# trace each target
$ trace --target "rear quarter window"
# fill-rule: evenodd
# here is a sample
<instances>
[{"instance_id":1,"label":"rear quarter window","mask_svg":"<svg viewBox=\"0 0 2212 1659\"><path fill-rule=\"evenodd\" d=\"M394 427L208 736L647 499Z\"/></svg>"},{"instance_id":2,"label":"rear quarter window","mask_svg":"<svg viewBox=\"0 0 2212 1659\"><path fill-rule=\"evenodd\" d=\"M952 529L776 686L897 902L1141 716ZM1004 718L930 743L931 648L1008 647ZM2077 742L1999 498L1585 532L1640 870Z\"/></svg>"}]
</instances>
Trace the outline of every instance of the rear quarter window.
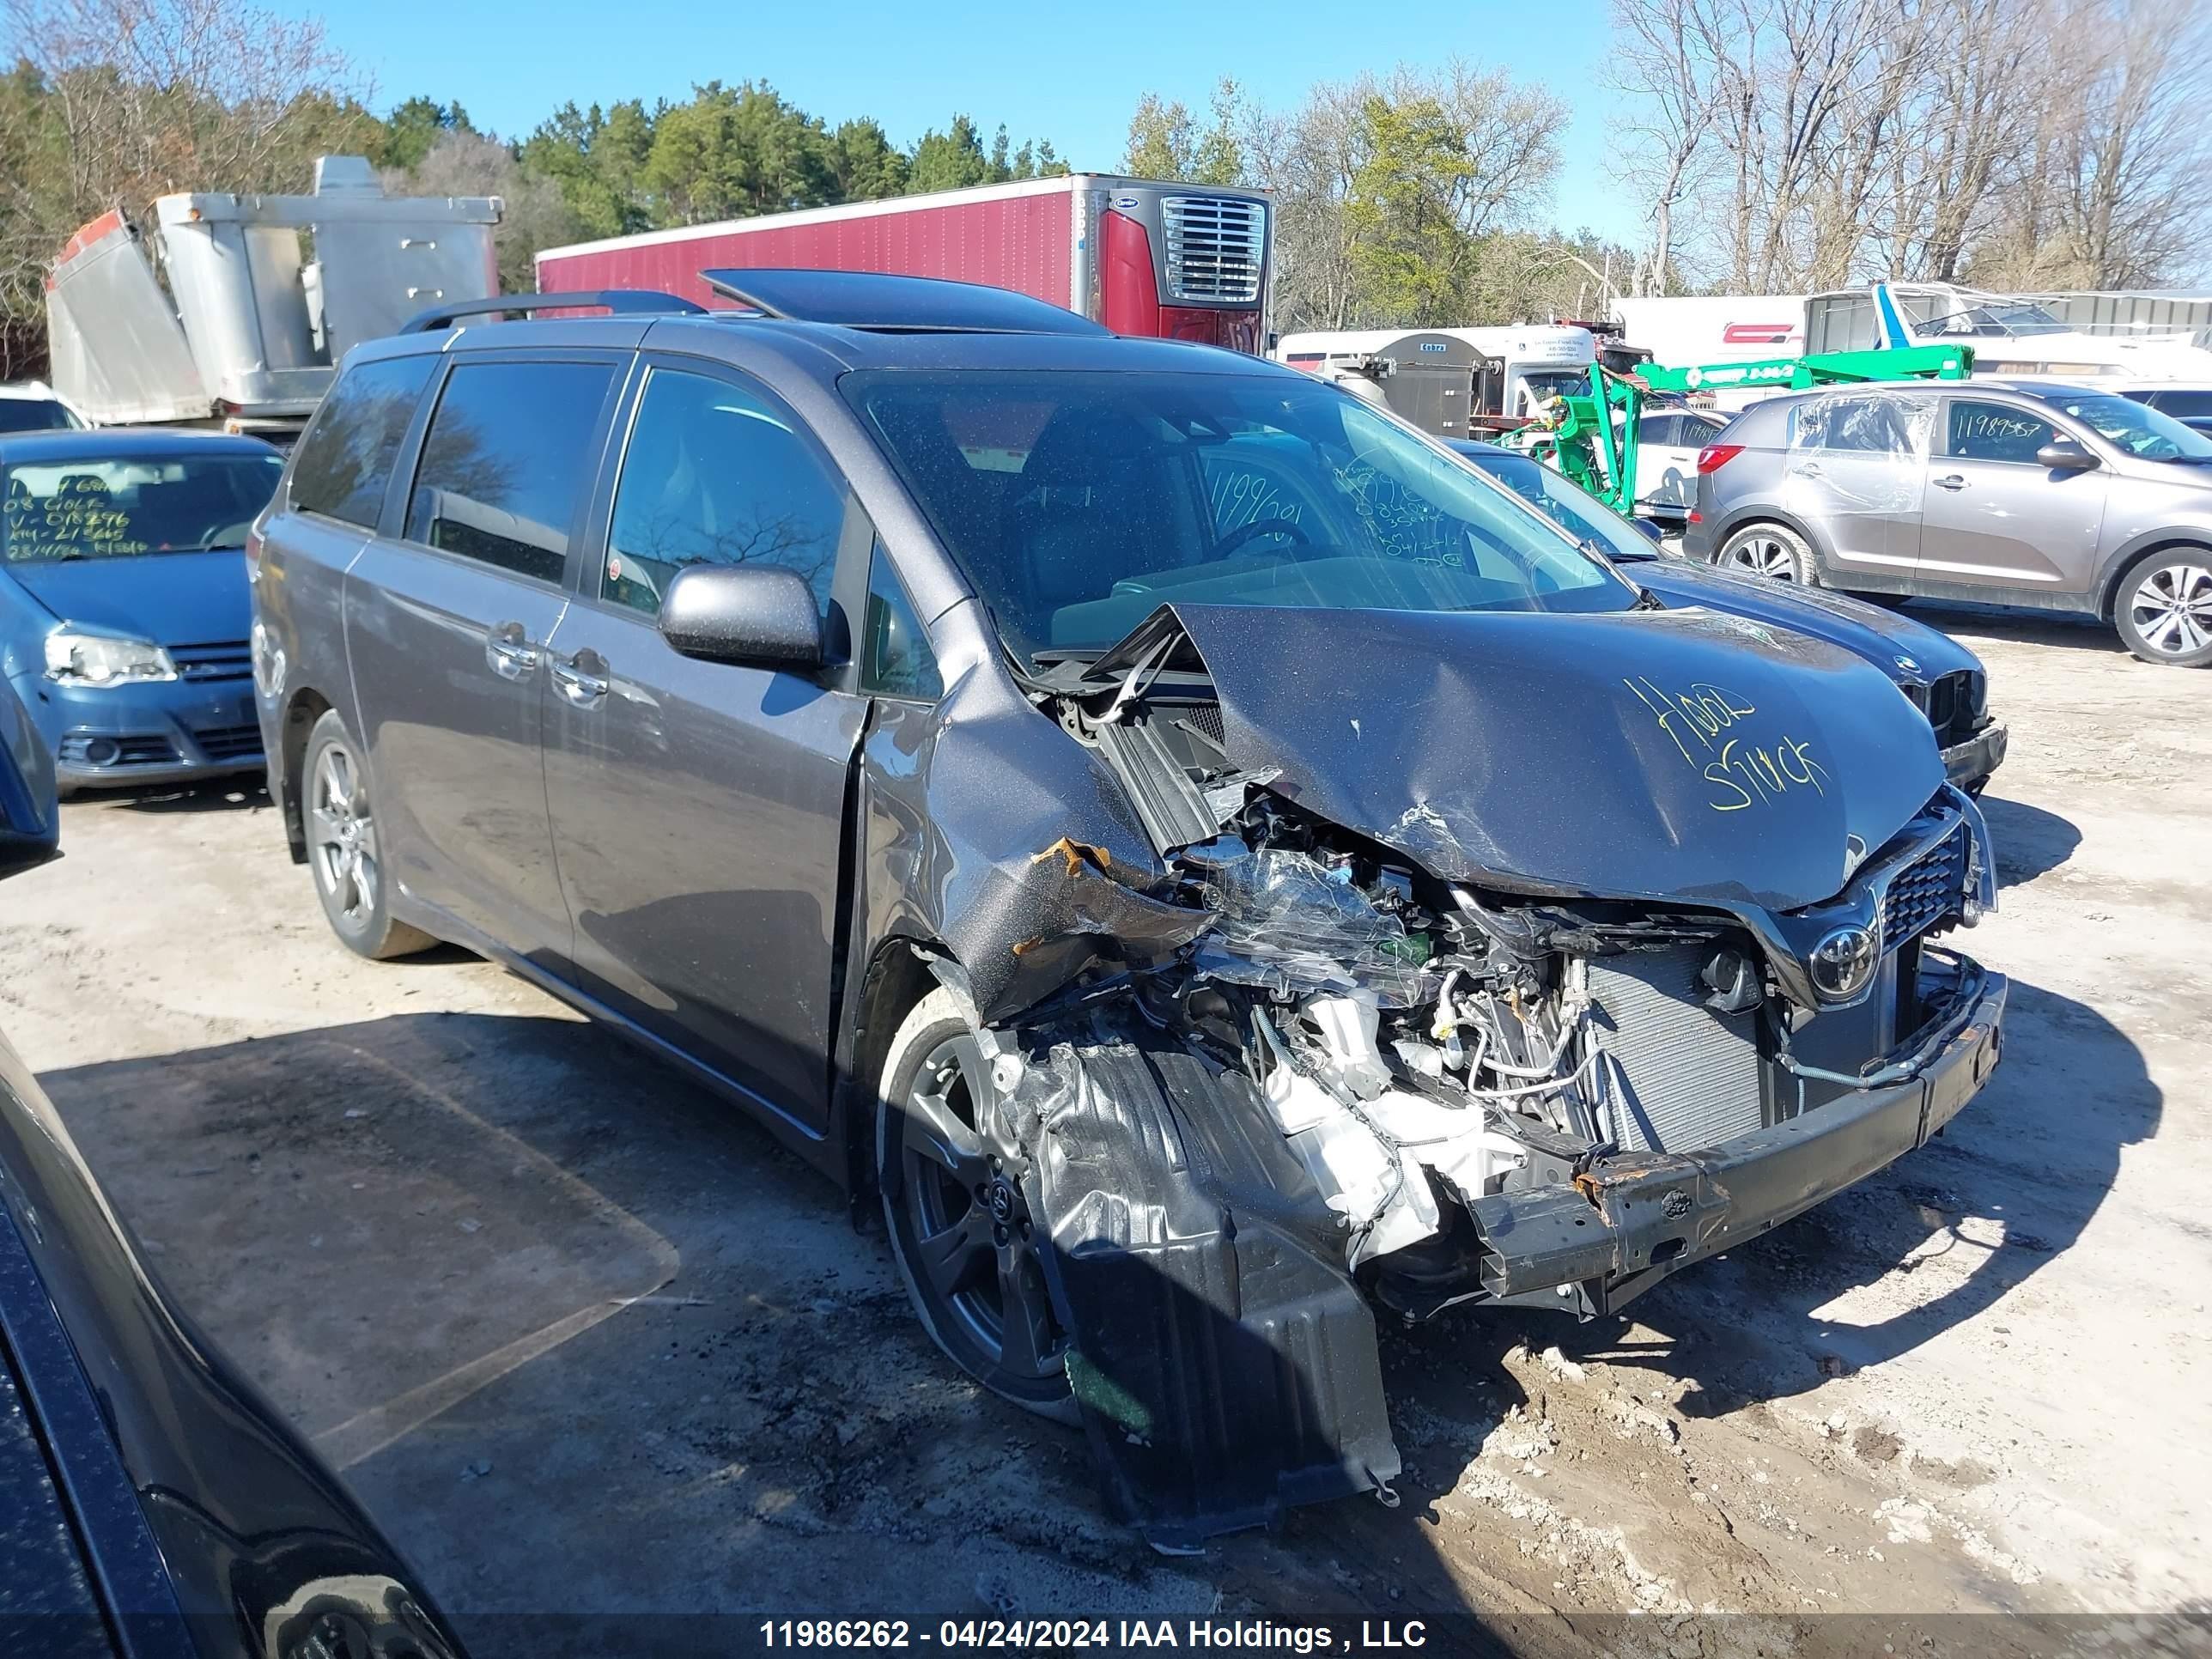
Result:
<instances>
[{"instance_id":1,"label":"rear quarter window","mask_svg":"<svg viewBox=\"0 0 2212 1659\"><path fill-rule=\"evenodd\" d=\"M297 447L288 496L290 507L374 530L408 428L438 361L433 354L360 362L344 373L325 400Z\"/></svg>"}]
</instances>

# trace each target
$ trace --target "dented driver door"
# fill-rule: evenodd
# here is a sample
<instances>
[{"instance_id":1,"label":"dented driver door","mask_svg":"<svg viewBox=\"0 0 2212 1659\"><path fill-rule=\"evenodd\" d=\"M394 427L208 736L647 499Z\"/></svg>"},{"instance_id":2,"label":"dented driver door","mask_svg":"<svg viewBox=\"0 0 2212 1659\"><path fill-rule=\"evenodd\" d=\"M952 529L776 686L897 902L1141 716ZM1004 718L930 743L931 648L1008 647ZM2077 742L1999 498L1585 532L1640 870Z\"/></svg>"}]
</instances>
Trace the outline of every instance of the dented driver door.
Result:
<instances>
[{"instance_id":1,"label":"dented driver door","mask_svg":"<svg viewBox=\"0 0 2212 1659\"><path fill-rule=\"evenodd\" d=\"M625 436L609 509L599 514L546 690L546 784L556 860L574 925L574 972L585 993L811 1133L826 1123L832 969L848 783L868 705L848 690L842 665L813 675L685 658L664 641L655 622L662 594L678 570L697 562L779 563L807 577L827 617L849 507L843 483L781 404L725 373L665 362L648 366L621 420Z\"/></svg>"}]
</instances>

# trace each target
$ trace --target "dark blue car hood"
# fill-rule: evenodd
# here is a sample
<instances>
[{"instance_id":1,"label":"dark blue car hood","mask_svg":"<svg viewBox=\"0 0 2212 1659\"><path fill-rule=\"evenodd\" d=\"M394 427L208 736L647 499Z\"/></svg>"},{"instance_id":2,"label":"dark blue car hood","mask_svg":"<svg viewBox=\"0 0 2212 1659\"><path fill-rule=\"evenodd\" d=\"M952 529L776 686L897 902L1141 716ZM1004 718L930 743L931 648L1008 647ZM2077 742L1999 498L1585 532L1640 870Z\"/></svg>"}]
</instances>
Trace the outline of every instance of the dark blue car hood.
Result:
<instances>
[{"instance_id":1,"label":"dark blue car hood","mask_svg":"<svg viewBox=\"0 0 2212 1659\"><path fill-rule=\"evenodd\" d=\"M1701 605L1813 635L1867 659L1896 681L1925 684L1952 672L1981 669L1978 658L1942 632L1899 614L1846 597L1754 577L1741 576L1668 557L1620 562L1622 574L1671 606Z\"/></svg>"},{"instance_id":2,"label":"dark blue car hood","mask_svg":"<svg viewBox=\"0 0 2212 1659\"><path fill-rule=\"evenodd\" d=\"M1166 659L1206 672L1221 709L1229 764L1272 777L1268 787L1322 818L1396 848L1439 877L1524 890L1794 909L1833 897L1863 861L1904 828L1945 782L1929 723L1888 679L1857 656L1801 634L1703 609L1591 615L1404 612L1194 605L1164 606L1085 672L1093 683L1112 683L1181 634L1189 645Z\"/></svg>"},{"instance_id":3,"label":"dark blue car hood","mask_svg":"<svg viewBox=\"0 0 2212 1659\"><path fill-rule=\"evenodd\" d=\"M148 639L165 646L241 642L249 636L251 602L244 553L237 549L202 552L154 554L142 556L13 562L0 568L59 620Z\"/></svg>"}]
</instances>

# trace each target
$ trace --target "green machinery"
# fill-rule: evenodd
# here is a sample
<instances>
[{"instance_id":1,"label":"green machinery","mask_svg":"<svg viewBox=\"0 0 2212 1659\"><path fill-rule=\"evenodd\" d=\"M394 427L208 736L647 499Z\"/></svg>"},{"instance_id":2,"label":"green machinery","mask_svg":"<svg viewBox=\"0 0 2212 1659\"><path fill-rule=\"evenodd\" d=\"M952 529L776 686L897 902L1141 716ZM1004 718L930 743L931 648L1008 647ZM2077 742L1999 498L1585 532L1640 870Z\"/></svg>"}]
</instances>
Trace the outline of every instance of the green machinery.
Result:
<instances>
[{"instance_id":1,"label":"green machinery","mask_svg":"<svg viewBox=\"0 0 2212 1659\"><path fill-rule=\"evenodd\" d=\"M1638 428L1647 392L1682 393L1744 389L1800 390L1819 386L1912 380L1964 380L1972 374L1973 350L1966 345L1938 345L1837 353L1675 368L1646 365L1635 377L1616 374L1593 362L1588 372L1588 391L1559 395L1550 400L1535 421L1499 441L1554 467L1625 515L1634 512Z\"/></svg>"}]
</instances>

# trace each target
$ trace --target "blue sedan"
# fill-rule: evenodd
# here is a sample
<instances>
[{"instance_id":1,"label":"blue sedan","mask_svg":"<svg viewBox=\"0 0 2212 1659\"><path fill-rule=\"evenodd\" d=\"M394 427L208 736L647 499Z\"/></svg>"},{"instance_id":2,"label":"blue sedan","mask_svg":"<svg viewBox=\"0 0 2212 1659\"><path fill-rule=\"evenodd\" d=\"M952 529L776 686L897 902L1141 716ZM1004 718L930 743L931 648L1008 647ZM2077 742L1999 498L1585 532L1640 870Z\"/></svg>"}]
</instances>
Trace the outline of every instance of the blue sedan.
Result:
<instances>
[{"instance_id":1,"label":"blue sedan","mask_svg":"<svg viewBox=\"0 0 2212 1659\"><path fill-rule=\"evenodd\" d=\"M1978 657L1943 633L1893 611L1830 592L1746 578L1662 555L1647 535L1583 488L1534 459L1486 443L1457 439L1449 447L1621 568L1623 574L1668 606L1701 606L1816 637L1858 655L1887 675L1930 720L1950 782L1978 794L2006 753L2008 733L1987 712L1987 677Z\"/></svg>"},{"instance_id":2,"label":"blue sedan","mask_svg":"<svg viewBox=\"0 0 2212 1659\"><path fill-rule=\"evenodd\" d=\"M258 440L211 433L110 429L0 436L0 668L52 749L62 793L86 787L165 783L260 769L264 757L253 700L248 641L251 607L245 547L251 523L271 497L282 473L282 455Z\"/></svg>"}]
</instances>

